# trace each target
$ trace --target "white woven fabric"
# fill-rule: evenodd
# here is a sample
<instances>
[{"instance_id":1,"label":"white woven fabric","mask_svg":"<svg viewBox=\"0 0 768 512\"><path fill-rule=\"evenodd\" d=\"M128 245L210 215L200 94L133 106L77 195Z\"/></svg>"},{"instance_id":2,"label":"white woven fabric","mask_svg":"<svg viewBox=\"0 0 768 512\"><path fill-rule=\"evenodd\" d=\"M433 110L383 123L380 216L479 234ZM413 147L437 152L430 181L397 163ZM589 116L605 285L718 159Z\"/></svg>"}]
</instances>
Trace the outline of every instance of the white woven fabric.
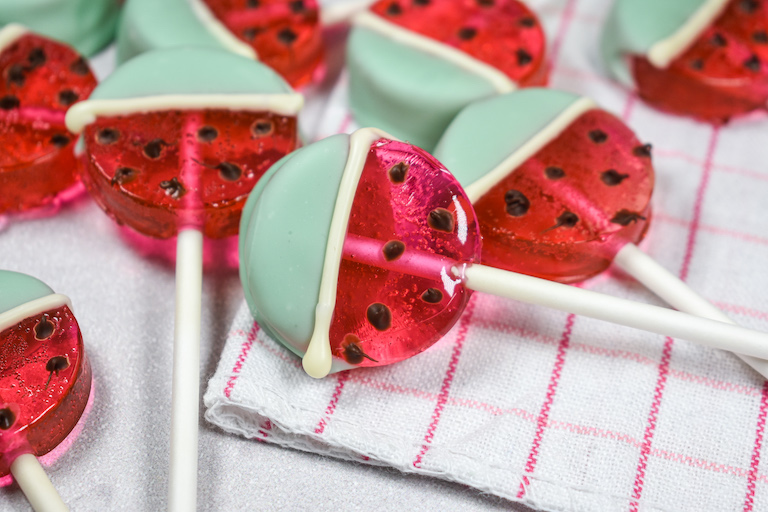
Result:
<instances>
[{"instance_id":1,"label":"white woven fabric","mask_svg":"<svg viewBox=\"0 0 768 512\"><path fill-rule=\"evenodd\" d=\"M257 329L244 304L234 322L217 371L205 396L207 419L227 431L251 438L361 462L383 465L455 481L541 509L579 511L644 510L768 510L768 473L763 443L768 401L768 384L732 354L477 293L457 326L436 346L409 361L389 367L347 372L317 382L304 374L298 359ZM552 86L590 96L628 122L643 140L653 143L657 180L654 221L644 249L743 325L768 331L768 212L768 120L764 117L740 121L721 129L655 112L606 77L598 62L597 40L609 0L529 1L545 22L553 61ZM346 106L346 86L343 77L331 98L316 138L355 128ZM591 289L646 302L660 303L642 287L614 270L585 284Z\"/></svg>"}]
</instances>

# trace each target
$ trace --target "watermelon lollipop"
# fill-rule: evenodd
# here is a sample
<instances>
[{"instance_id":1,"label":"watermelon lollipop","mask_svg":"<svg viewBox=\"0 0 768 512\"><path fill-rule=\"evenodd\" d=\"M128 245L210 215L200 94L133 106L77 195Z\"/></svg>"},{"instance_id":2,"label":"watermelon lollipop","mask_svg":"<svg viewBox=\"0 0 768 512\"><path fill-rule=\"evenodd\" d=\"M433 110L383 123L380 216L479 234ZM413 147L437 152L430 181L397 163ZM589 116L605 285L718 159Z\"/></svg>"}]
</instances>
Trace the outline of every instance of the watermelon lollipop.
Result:
<instances>
[{"instance_id":1,"label":"watermelon lollipop","mask_svg":"<svg viewBox=\"0 0 768 512\"><path fill-rule=\"evenodd\" d=\"M670 2L665 0L620 0L615 3L606 25L602 43L604 57L612 74L625 84L637 88L639 95L653 106L672 113L694 117L717 124L754 110L765 110L768 99L768 3L764 0L691 0Z\"/></svg>"},{"instance_id":2,"label":"watermelon lollipop","mask_svg":"<svg viewBox=\"0 0 768 512\"><path fill-rule=\"evenodd\" d=\"M118 61L123 62L138 54L155 49L183 46L203 46L223 49L258 60L271 67L296 88L309 83L323 58L322 37L316 0L192 0L130 0L125 7L118 32Z\"/></svg>"},{"instance_id":3,"label":"watermelon lollipop","mask_svg":"<svg viewBox=\"0 0 768 512\"><path fill-rule=\"evenodd\" d=\"M628 127L612 114L602 110L591 100L556 90L531 88L476 103L463 110L451 124L436 148L435 154L465 187L477 214L484 245L483 262L490 266L562 282L581 281L607 269L613 262L679 310L725 322L729 319L637 248L649 226L654 175L651 159L651 146L640 142ZM768 376L768 361L745 358L761 374Z\"/></svg>"},{"instance_id":4,"label":"watermelon lollipop","mask_svg":"<svg viewBox=\"0 0 768 512\"><path fill-rule=\"evenodd\" d=\"M0 155L0 213L23 211L53 202L61 192L73 186L76 181L76 164L73 151L75 137L68 131L64 123L64 116L70 106L87 97L95 86L96 81L86 61L70 47L35 34L18 25L9 25L0 30L0 138L3 142L3 150Z\"/></svg>"},{"instance_id":5,"label":"watermelon lollipop","mask_svg":"<svg viewBox=\"0 0 768 512\"><path fill-rule=\"evenodd\" d=\"M548 70L545 57L546 45L544 33L536 16L518 0L474 1L419 1L381 0L355 18L347 50L347 60L350 82L350 103L353 113L360 124L377 126L427 149L433 148L444 129L461 108L474 101L521 87L546 84Z\"/></svg>"},{"instance_id":6,"label":"watermelon lollipop","mask_svg":"<svg viewBox=\"0 0 768 512\"><path fill-rule=\"evenodd\" d=\"M297 147L296 115L304 100L270 69L254 61L224 51L201 48L176 48L145 53L120 67L95 90L92 97L67 113L67 124L74 133L82 133L78 148L84 161L83 180L98 204L118 223L159 240L177 236L177 279L171 455L171 510L195 508L196 493L200 323L203 236L217 238L235 235L245 198L262 175L272 164Z\"/></svg>"},{"instance_id":7,"label":"watermelon lollipop","mask_svg":"<svg viewBox=\"0 0 768 512\"><path fill-rule=\"evenodd\" d=\"M0 26L12 23L20 23L39 33L72 46L80 53L89 56L94 54L110 42L114 35L120 8L121 0L4 0L0 5Z\"/></svg>"},{"instance_id":8,"label":"watermelon lollipop","mask_svg":"<svg viewBox=\"0 0 768 512\"><path fill-rule=\"evenodd\" d=\"M47 285L27 275L0 270L0 476L12 474L36 510L67 510L43 472L35 457L46 454L63 441L76 425L87 404L91 387L91 369L86 356L80 331L67 297L53 292Z\"/></svg>"},{"instance_id":9,"label":"watermelon lollipop","mask_svg":"<svg viewBox=\"0 0 768 512\"><path fill-rule=\"evenodd\" d=\"M293 152L271 168L251 194L243 214L241 226L241 278L252 313L265 331L303 358L304 369L314 378L349 368L389 364L417 354L438 340L456 322L472 290L483 291L589 316L764 357L768 355L768 335L658 307L636 303L540 279L479 265L480 237L476 217L466 194L452 175L427 152L374 129L362 129L349 136L340 134Z\"/></svg>"}]
</instances>

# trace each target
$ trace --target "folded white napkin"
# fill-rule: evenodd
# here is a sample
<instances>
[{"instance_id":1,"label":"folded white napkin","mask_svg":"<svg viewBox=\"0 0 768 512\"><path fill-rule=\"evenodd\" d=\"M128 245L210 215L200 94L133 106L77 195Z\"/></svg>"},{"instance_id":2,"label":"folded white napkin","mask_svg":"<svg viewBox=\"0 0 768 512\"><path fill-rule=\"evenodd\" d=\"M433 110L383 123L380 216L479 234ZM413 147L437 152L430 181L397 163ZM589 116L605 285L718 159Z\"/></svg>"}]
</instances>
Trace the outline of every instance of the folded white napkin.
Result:
<instances>
[{"instance_id":1,"label":"folded white napkin","mask_svg":"<svg viewBox=\"0 0 768 512\"><path fill-rule=\"evenodd\" d=\"M226 431L307 451L439 477L548 510L768 510L768 455L763 448L768 395L767 383L732 354L658 336L476 293L457 326L429 351L402 363L377 369L350 371L317 381L305 375L298 359L259 330L244 304L234 322L217 371L205 396L206 418ZM657 181L653 224L644 249L741 324L768 332L768 119L743 120L721 129L655 112L608 80L597 63L597 38L609 0L531 1L548 29L553 59L552 86L590 96L624 118L643 140L653 142ZM647 302L661 303L628 277L611 271L585 284L592 289ZM346 85L342 79L332 96L317 137L355 129L346 106Z\"/></svg>"}]
</instances>

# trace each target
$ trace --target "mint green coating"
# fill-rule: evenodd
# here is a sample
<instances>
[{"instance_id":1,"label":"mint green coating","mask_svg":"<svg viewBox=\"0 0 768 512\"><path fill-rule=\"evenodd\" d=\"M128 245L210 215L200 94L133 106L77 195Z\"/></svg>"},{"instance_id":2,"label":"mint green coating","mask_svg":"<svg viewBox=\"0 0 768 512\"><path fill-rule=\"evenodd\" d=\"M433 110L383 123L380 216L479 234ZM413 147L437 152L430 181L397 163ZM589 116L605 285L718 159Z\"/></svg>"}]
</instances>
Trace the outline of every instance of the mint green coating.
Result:
<instances>
[{"instance_id":1,"label":"mint green coating","mask_svg":"<svg viewBox=\"0 0 768 512\"><path fill-rule=\"evenodd\" d=\"M188 0L128 0L124 6L117 33L117 63L122 63L140 54L151 50L183 46L200 46L227 50L224 46L209 32L192 10Z\"/></svg>"},{"instance_id":2,"label":"mint green coating","mask_svg":"<svg viewBox=\"0 0 768 512\"><path fill-rule=\"evenodd\" d=\"M281 94L294 92L290 86L270 68L258 62L232 53L217 49L184 47L161 50L145 53L119 67L106 79L96 87L89 99L120 99L161 95L202 94Z\"/></svg>"},{"instance_id":3,"label":"mint green coating","mask_svg":"<svg viewBox=\"0 0 768 512\"><path fill-rule=\"evenodd\" d=\"M432 154L466 187L478 180L501 163L535 135L544 129L564 111L581 98L576 95L551 89L539 88L528 88L477 102L463 109L449 126Z\"/></svg>"},{"instance_id":4,"label":"mint green coating","mask_svg":"<svg viewBox=\"0 0 768 512\"><path fill-rule=\"evenodd\" d=\"M119 12L119 0L0 0L0 26L10 23L19 23L37 33L66 43L72 46L83 55L91 56L108 44L114 38Z\"/></svg>"},{"instance_id":5,"label":"mint green coating","mask_svg":"<svg viewBox=\"0 0 768 512\"><path fill-rule=\"evenodd\" d=\"M0 315L14 308L34 300L53 294L53 290L40 280L25 274L10 271L0 270Z\"/></svg>"},{"instance_id":6,"label":"mint green coating","mask_svg":"<svg viewBox=\"0 0 768 512\"><path fill-rule=\"evenodd\" d=\"M397 43L369 29L356 27L352 30L347 47L347 64L349 75L349 101L354 117L361 126L374 126L424 149L431 152L448 124L463 107L474 101L495 95L495 90L489 82L460 68L456 65Z\"/></svg>"},{"instance_id":7,"label":"mint green coating","mask_svg":"<svg viewBox=\"0 0 768 512\"><path fill-rule=\"evenodd\" d=\"M634 82L628 64L628 57L635 55L645 56L654 44L672 36L707 0L616 0L606 22L602 37L601 46L602 55L609 72L617 79L626 85L632 87Z\"/></svg>"},{"instance_id":8,"label":"mint green coating","mask_svg":"<svg viewBox=\"0 0 768 512\"><path fill-rule=\"evenodd\" d=\"M240 228L240 275L248 305L255 319L266 332L298 355L304 355L314 328L316 307L318 299L330 226L340 183L349 152L350 136L341 134L332 136L293 152L276 163L261 179L250 195L242 214ZM349 368L347 364L334 360L333 371Z\"/></svg>"}]
</instances>

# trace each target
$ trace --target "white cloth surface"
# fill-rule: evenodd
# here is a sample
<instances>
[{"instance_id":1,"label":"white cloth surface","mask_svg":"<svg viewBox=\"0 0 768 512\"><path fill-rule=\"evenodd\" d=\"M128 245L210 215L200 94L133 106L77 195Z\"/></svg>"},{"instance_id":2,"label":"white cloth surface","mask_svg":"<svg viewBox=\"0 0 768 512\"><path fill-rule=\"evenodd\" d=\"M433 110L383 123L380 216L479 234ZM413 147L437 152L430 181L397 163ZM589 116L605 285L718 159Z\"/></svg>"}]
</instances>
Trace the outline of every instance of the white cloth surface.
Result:
<instances>
[{"instance_id":1,"label":"white cloth surface","mask_svg":"<svg viewBox=\"0 0 768 512\"><path fill-rule=\"evenodd\" d=\"M430 351L391 367L351 371L316 381L303 374L299 360L259 330L243 304L234 321L218 368L205 394L206 418L228 432L289 447L453 481L544 510L593 511L634 510L768 510L768 478L763 447L768 391L764 380L729 353L476 293L458 325ZM549 37L553 67L551 86L590 96L621 117L646 141L653 144L657 179L654 221L643 249L743 325L768 331L768 223L764 211L768 188L768 119L761 115L720 129L653 111L606 77L598 63L597 40L609 0L529 1L542 17ZM318 130L318 137L355 129L346 104L346 86L343 77L333 93ZM649 292L616 270L585 283L591 289L641 301L661 304Z\"/></svg>"}]
</instances>

